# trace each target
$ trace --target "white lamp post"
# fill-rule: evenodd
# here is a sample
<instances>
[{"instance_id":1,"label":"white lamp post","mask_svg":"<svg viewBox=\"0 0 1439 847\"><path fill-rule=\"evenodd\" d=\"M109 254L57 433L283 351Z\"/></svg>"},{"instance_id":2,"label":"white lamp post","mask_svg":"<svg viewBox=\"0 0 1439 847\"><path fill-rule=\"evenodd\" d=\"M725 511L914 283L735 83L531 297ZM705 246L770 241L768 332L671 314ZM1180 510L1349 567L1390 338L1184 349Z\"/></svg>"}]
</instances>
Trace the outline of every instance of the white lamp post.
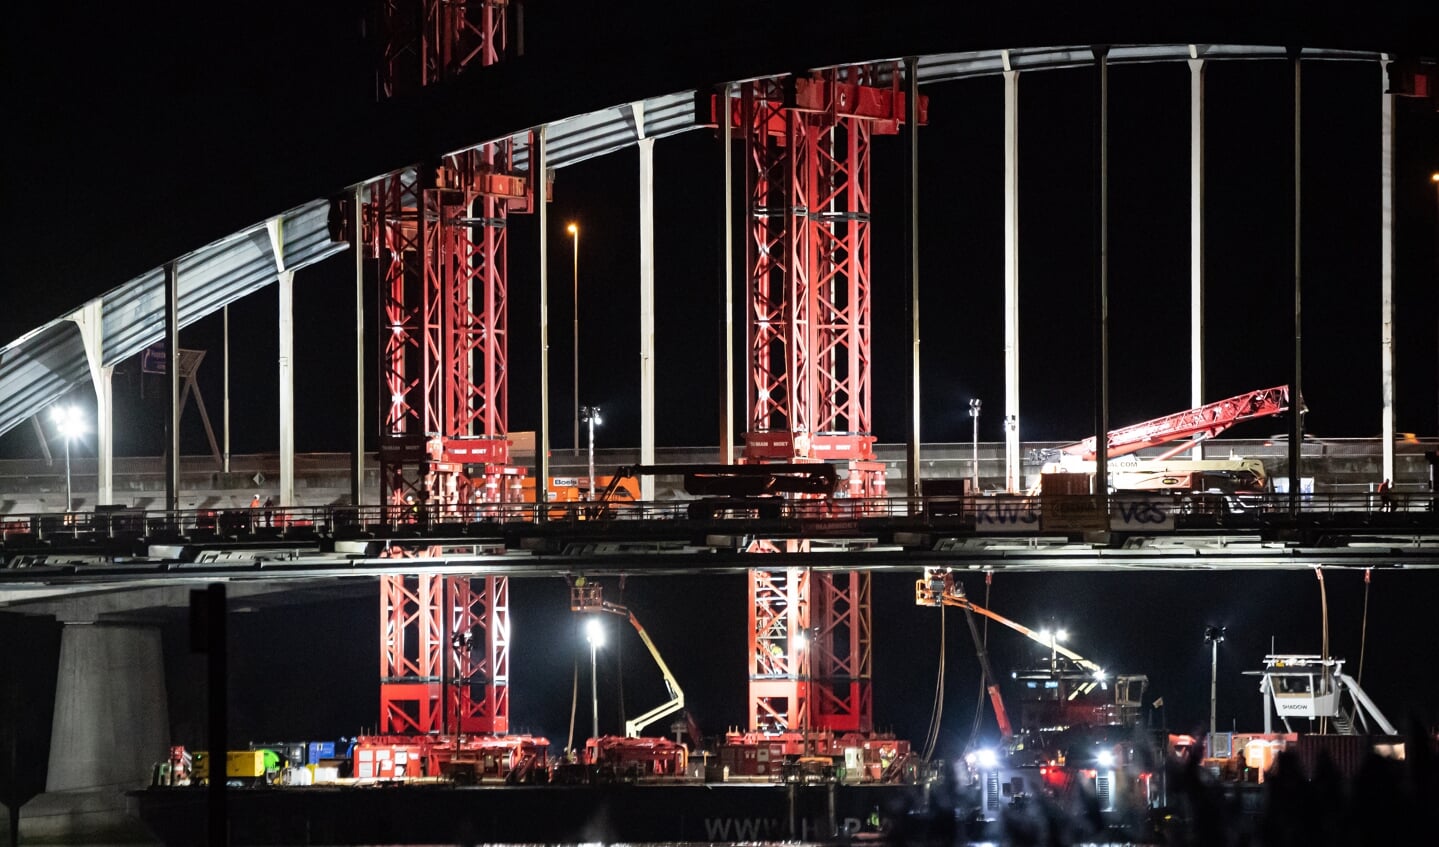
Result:
<instances>
[{"instance_id":1,"label":"white lamp post","mask_svg":"<svg viewBox=\"0 0 1439 847\"><path fill-rule=\"evenodd\" d=\"M71 466L71 442L77 437L85 433L87 426L80 409L76 406L63 405L51 407L51 418L65 443L66 491L65 511L70 512L73 504Z\"/></svg>"},{"instance_id":2,"label":"white lamp post","mask_svg":"<svg viewBox=\"0 0 1439 847\"><path fill-rule=\"evenodd\" d=\"M1060 629L1052 630L1046 629L1040 631L1040 637L1050 642L1051 648L1051 657L1050 668L1051 674L1057 673L1057 644L1067 639L1067 631Z\"/></svg>"},{"instance_id":3,"label":"white lamp post","mask_svg":"<svg viewBox=\"0 0 1439 847\"><path fill-rule=\"evenodd\" d=\"M574 405L575 412L573 442L573 453L578 455L580 414L578 369L579 365L578 346L579 341L578 324L578 257L579 231L576 223L570 223L567 227L567 233L573 237L573 290L574 294L573 341L573 367Z\"/></svg>"},{"instance_id":4,"label":"white lamp post","mask_svg":"<svg viewBox=\"0 0 1439 847\"><path fill-rule=\"evenodd\" d=\"M586 406L581 408L581 418L588 424L588 497L590 501L594 501L595 493L594 434L596 425L602 425L602 420L600 414L600 408L596 406Z\"/></svg>"},{"instance_id":5,"label":"white lamp post","mask_svg":"<svg viewBox=\"0 0 1439 847\"><path fill-rule=\"evenodd\" d=\"M1205 628L1204 636L1206 643L1210 644L1212 649L1211 675L1210 735L1213 736L1217 729L1216 716L1217 690L1217 652L1218 644L1225 640L1226 628L1210 625Z\"/></svg>"},{"instance_id":6,"label":"white lamp post","mask_svg":"<svg viewBox=\"0 0 1439 847\"><path fill-rule=\"evenodd\" d=\"M974 398L969 401L969 415L972 419L972 485L973 493L978 494L979 490L978 456L977 447L977 430L981 407L981 399Z\"/></svg>"},{"instance_id":7,"label":"white lamp post","mask_svg":"<svg viewBox=\"0 0 1439 847\"><path fill-rule=\"evenodd\" d=\"M586 639L590 646L592 703L592 738L599 738L598 721L598 698L597 691L596 656L598 647L603 645L604 641L603 625L598 617L590 617L586 623Z\"/></svg>"}]
</instances>

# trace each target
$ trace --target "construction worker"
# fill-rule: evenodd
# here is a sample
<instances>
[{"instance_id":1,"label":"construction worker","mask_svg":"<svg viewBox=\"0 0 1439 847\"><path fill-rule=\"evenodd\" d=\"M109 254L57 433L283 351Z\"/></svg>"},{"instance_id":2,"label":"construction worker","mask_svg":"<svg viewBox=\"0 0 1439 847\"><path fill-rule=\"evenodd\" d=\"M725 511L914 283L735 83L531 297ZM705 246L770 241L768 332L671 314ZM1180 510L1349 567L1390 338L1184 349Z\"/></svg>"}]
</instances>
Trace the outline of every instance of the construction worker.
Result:
<instances>
[{"instance_id":1,"label":"construction worker","mask_svg":"<svg viewBox=\"0 0 1439 847\"><path fill-rule=\"evenodd\" d=\"M251 509L259 509L261 506L261 502L258 492L252 498L249 505Z\"/></svg>"}]
</instances>

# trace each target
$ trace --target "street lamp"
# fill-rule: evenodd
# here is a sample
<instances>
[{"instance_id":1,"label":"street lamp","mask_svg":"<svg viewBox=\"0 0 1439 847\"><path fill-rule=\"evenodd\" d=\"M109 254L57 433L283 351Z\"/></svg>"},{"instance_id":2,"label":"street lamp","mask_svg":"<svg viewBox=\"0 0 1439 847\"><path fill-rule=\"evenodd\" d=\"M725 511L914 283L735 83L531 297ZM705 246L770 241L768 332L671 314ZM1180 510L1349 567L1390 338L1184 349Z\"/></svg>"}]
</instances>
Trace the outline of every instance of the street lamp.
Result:
<instances>
[{"instance_id":1,"label":"street lamp","mask_svg":"<svg viewBox=\"0 0 1439 847\"><path fill-rule=\"evenodd\" d=\"M1216 713L1217 691L1217 645L1225 639L1226 628L1209 625L1205 629L1204 636L1205 642L1211 645L1212 650L1211 673L1210 735L1213 736L1217 728Z\"/></svg>"},{"instance_id":2,"label":"street lamp","mask_svg":"<svg viewBox=\"0 0 1439 847\"><path fill-rule=\"evenodd\" d=\"M597 649L604 644L604 636L603 625L597 616L588 619L586 623L586 639L590 647L590 653L592 701L592 738L599 738L598 719L598 706L596 660Z\"/></svg>"},{"instance_id":3,"label":"street lamp","mask_svg":"<svg viewBox=\"0 0 1439 847\"><path fill-rule=\"evenodd\" d=\"M600 414L600 408L596 406L586 406L581 408L581 418L588 424L588 496L590 501L594 501L595 493L594 433L596 425L602 425L602 420Z\"/></svg>"},{"instance_id":4,"label":"street lamp","mask_svg":"<svg viewBox=\"0 0 1439 847\"><path fill-rule=\"evenodd\" d=\"M1045 629L1040 631L1041 638L1049 641L1051 648L1051 657L1050 670L1051 674L1057 673L1057 644L1067 639L1068 635L1066 631L1062 629L1052 630Z\"/></svg>"},{"instance_id":5,"label":"street lamp","mask_svg":"<svg viewBox=\"0 0 1439 847\"><path fill-rule=\"evenodd\" d=\"M574 311L573 328L573 393L575 416L573 439L573 454L578 456L580 414L578 369L579 365L578 348L579 341L578 326L578 255L579 231L576 223L571 222L567 227L567 232L573 239L573 282L574 298L573 307Z\"/></svg>"},{"instance_id":6,"label":"street lamp","mask_svg":"<svg viewBox=\"0 0 1439 847\"><path fill-rule=\"evenodd\" d=\"M71 441L86 432L87 427L81 410L75 406L63 405L52 407L50 416L65 444L66 490L65 512L71 511L73 503L71 465Z\"/></svg>"},{"instance_id":7,"label":"street lamp","mask_svg":"<svg viewBox=\"0 0 1439 847\"><path fill-rule=\"evenodd\" d=\"M981 407L981 399L974 398L969 401L969 415L972 419L973 424L972 431L972 493L978 494L979 490L978 454L977 441L977 430Z\"/></svg>"}]
</instances>

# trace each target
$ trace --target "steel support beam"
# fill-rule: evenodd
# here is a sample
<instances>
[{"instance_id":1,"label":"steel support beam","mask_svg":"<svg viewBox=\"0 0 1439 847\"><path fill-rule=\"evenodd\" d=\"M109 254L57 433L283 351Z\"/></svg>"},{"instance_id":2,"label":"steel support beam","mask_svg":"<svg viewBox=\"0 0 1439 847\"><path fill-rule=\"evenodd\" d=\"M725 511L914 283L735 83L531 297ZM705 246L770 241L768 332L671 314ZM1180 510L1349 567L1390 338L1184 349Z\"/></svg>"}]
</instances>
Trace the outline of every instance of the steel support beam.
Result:
<instances>
[{"instance_id":1,"label":"steel support beam","mask_svg":"<svg viewBox=\"0 0 1439 847\"><path fill-rule=\"evenodd\" d=\"M230 408L230 333L229 310L228 304L222 308L222 473L229 474L231 469Z\"/></svg>"},{"instance_id":2,"label":"steel support beam","mask_svg":"<svg viewBox=\"0 0 1439 847\"><path fill-rule=\"evenodd\" d=\"M1204 361L1205 294L1204 231L1204 92L1205 60L1197 58L1197 47L1191 44L1190 75L1190 302L1191 321L1190 344L1191 408L1197 408L1205 404ZM1204 458L1203 442L1196 442L1191 455L1196 461Z\"/></svg>"},{"instance_id":3,"label":"steel support beam","mask_svg":"<svg viewBox=\"0 0 1439 847\"><path fill-rule=\"evenodd\" d=\"M1008 69L1010 55L1005 50L1003 57L1006 67L1003 73L1004 85L1004 349L1005 398L1004 417L1006 491L1011 494L1018 493L1023 486L1020 446L1019 293L1019 187L1018 72Z\"/></svg>"},{"instance_id":4,"label":"steel support beam","mask_svg":"<svg viewBox=\"0 0 1439 847\"><path fill-rule=\"evenodd\" d=\"M109 504L113 502L113 399L112 384L113 366L104 365L103 305L98 298L71 315L70 319L75 322L80 333L86 356L89 373L96 398L96 446L97 504Z\"/></svg>"},{"instance_id":5,"label":"steel support beam","mask_svg":"<svg viewBox=\"0 0 1439 847\"><path fill-rule=\"evenodd\" d=\"M719 90L720 139L721 143L722 213L720 240L721 252L719 280L719 299L721 310L719 321L720 338L719 351L719 418L718 422L719 448L718 461L723 464L734 464L734 319L733 264L734 242L733 176L732 123L728 118L731 112L732 88L728 83Z\"/></svg>"},{"instance_id":6,"label":"steel support beam","mask_svg":"<svg viewBox=\"0 0 1439 847\"><path fill-rule=\"evenodd\" d=\"M294 335L293 290L294 272L285 268L283 221L278 217L269 222L268 227L277 266L278 316L278 353L277 358L278 382L279 488L277 501L280 508L293 507L295 486L294 401Z\"/></svg>"},{"instance_id":7,"label":"steel support beam","mask_svg":"<svg viewBox=\"0 0 1439 847\"><path fill-rule=\"evenodd\" d=\"M1096 62L1096 106L1098 111L1096 149L1097 181L1095 315L1097 366L1095 385L1095 404L1096 438L1106 438L1109 430L1108 284L1109 259L1108 252L1108 47L1097 47L1093 50ZM1094 488L1098 512L1107 528L1108 524L1108 450L1097 450Z\"/></svg>"},{"instance_id":8,"label":"steel support beam","mask_svg":"<svg viewBox=\"0 0 1439 847\"><path fill-rule=\"evenodd\" d=\"M1381 397L1382 479L1393 481L1395 472L1394 373L1393 278L1394 247L1393 242L1394 118L1394 95L1387 92L1389 59L1380 61L1381 139L1381 215L1380 238L1381 278Z\"/></svg>"},{"instance_id":9,"label":"steel support beam","mask_svg":"<svg viewBox=\"0 0 1439 847\"><path fill-rule=\"evenodd\" d=\"M355 340L353 374L355 390L351 468L351 505L363 505L365 438L365 349L364 264L365 260L364 239L364 185L356 187L352 204L352 249L354 253L354 287L355 293L354 316L354 336Z\"/></svg>"},{"instance_id":10,"label":"steel support beam","mask_svg":"<svg viewBox=\"0 0 1439 847\"><path fill-rule=\"evenodd\" d=\"M905 120L907 147L907 210L905 235L908 254L909 310L911 359L910 364L910 428L906 451L909 496L918 497L922 495L921 464L920 298L919 227L919 148L918 144L919 108L917 57L905 57L906 115Z\"/></svg>"},{"instance_id":11,"label":"steel support beam","mask_svg":"<svg viewBox=\"0 0 1439 847\"><path fill-rule=\"evenodd\" d=\"M165 508L171 511L178 509L180 448L179 425L181 409L180 401L179 348L179 324L178 311L179 287L178 260L172 260L165 265L165 352L168 381L166 434L167 440L165 470L166 489Z\"/></svg>"},{"instance_id":12,"label":"steel support beam","mask_svg":"<svg viewBox=\"0 0 1439 847\"><path fill-rule=\"evenodd\" d=\"M655 392L654 237L654 180L653 157L655 139L645 137L643 102L637 102L632 106L638 136L639 166L638 170L640 263L639 296L640 306L640 464L651 465L655 460ZM648 502L654 499L654 476L645 474L641 479L641 499Z\"/></svg>"},{"instance_id":13,"label":"steel support beam","mask_svg":"<svg viewBox=\"0 0 1439 847\"><path fill-rule=\"evenodd\" d=\"M1302 398L1302 245L1301 210L1302 180L1301 173L1302 147L1301 115L1302 85L1300 48L1289 48L1289 60L1292 68L1293 82L1291 97L1293 142L1291 187L1293 206L1293 351L1290 393L1292 399L1288 457L1289 461L1289 505L1291 513L1297 515L1300 507L1300 487L1302 479L1302 446L1304 434Z\"/></svg>"},{"instance_id":14,"label":"steel support beam","mask_svg":"<svg viewBox=\"0 0 1439 847\"><path fill-rule=\"evenodd\" d=\"M537 218L538 240L539 298L540 411L536 437L536 464L535 497L537 506L545 501L550 475L550 421L548 317L548 220L546 196L547 170L547 127L542 125L535 130L530 170ZM536 520L543 523L548 519L548 508L536 508Z\"/></svg>"}]
</instances>

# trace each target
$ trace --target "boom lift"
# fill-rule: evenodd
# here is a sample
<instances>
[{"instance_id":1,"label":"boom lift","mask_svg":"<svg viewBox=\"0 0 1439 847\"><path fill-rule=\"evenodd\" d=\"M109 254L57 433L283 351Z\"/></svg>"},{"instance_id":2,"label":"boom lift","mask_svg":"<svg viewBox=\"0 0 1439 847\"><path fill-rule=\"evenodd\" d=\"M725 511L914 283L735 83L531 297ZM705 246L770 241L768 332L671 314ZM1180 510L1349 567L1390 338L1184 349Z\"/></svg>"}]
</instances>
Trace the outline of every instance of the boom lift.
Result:
<instances>
[{"instance_id":1,"label":"boom lift","mask_svg":"<svg viewBox=\"0 0 1439 847\"><path fill-rule=\"evenodd\" d=\"M657 721L684 708L684 694L678 683L645 630L633 613L624 606L608 602L603 599L601 584L587 581L584 577L577 577L571 585L571 610L578 613L588 613L599 612L616 614L627 618L636 631L661 671L670 699L658 706L632 719L625 720L625 738L638 738L643 729Z\"/></svg>"},{"instance_id":2,"label":"boom lift","mask_svg":"<svg viewBox=\"0 0 1439 847\"><path fill-rule=\"evenodd\" d=\"M1123 820L1139 808L1151 806L1163 792L1162 783L1156 783L1142 740L1136 729L1148 678L1140 674L1113 677L1113 699L1096 703L1086 696L1100 686L1109 691L1110 678L1099 665L1061 645L1053 635L1037 632L975 604L966 597L963 587L947 569L931 568L916 583L916 604L925 606L962 608L970 618L970 630L976 641L1003 737L999 750L979 750L966 757L977 792L977 818L992 822L1004 814L1004 807L1035 796L1048 796L1074 805L1073 814L1098 812L1110 820ZM981 614L1041 644L1051 652L1046 668L1014 673L1022 687L1020 728L1011 730L971 614Z\"/></svg>"},{"instance_id":3,"label":"boom lift","mask_svg":"<svg viewBox=\"0 0 1439 847\"><path fill-rule=\"evenodd\" d=\"M976 604L967 598L962 585L948 569L931 568L916 583L916 605L933 607L950 606L991 619L1023 635L1050 650L1052 658L1047 671L1027 676L1057 677L1062 682L1074 684L1065 691L1055 689L1063 697L1058 715L1053 709L1039 709L1044 715L1037 721L1051 725L1058 723L1078 723L1076 715L1097 719L1088 722L1132 724L1137 717L1147 679L1144 675L1123 675L1113 679L1115 695L1113 704L1105 704L1095 709L1085 709L1078 701L1101 686L1108 686L1111 679L1101 666L1065 646L1052 636L1036 631ZM976 643L1002 735L1008 740L1014 734L976 628L971 618L970 629ZM1071 670L1067 673L1059 667L1058 657L1063 657ZM1021 723L1026 725L1037 722L1021 714Z\"/></svg>"}]
</instances>

